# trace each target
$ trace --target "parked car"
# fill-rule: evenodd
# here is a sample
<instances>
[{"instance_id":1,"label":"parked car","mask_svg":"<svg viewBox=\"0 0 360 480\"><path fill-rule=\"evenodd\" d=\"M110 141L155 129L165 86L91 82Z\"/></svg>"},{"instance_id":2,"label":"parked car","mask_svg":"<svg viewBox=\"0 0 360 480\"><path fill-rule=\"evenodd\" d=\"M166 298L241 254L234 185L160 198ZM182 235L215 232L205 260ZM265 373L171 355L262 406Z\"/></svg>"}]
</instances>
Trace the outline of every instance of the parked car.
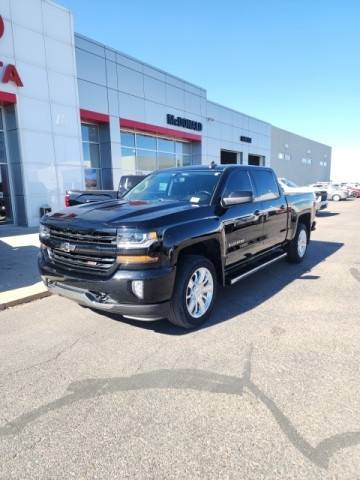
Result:
<instances>
[{"instance_id":1,"label":"parked car","mask_svg":"<svg viewBox=\"0 0 360 480\"><path fill-rule=\"evenodd\" d=\"M358 198L360 197L360 185L356 183L342 183L341 182L340 187L346 189L351 197Z\"/></svg>"},{"instance_id":2,"label":"parked car","mask_svg":"<svg viewBox=\"0 0 360 480\"><path fill-rule=\"evenodd\" d=\"M358 188L349 186L348 188L349 188L351 196L355 198L360 198L360 187Z\"/></svg>"},{"instance_id":3,"label":"parked car","mask_svg":"<svg viewBox=\"0 0 360 480\"><path fill-rule=\"evenodd\" d=\"M299 263L304 259L312 230L315 226L313 193L307 192L287 196L281 189L272 168L226 165L212 165L169 169L155 172L144 179L120 200L72 207L43 217L41 221L39 267L44 283L50 291L76 301L81 305L141 320L154 320L167 317L173 324L186 328L198 327L209 317L214 306L218 284L231 285L285 257L291 262Z\"/></svg>"},{"instance_id":4,"label":"parked car","mask_svg":"<svg viewBox=\"0 0 360 480\"><path fill-rule=\"evenodd\" d=\"M307 186L299 186L294 182L284 177L279 177L278 180L285 193L288 194L303 192L313 192L315 197L316 205L316 212L327 208L328 206L327 191L322 188L318 188Z\"/></svg>"},{"instance_id":5,"label":"parked car","mask_svg":"<svg viewBox=\"0 0 360 480\"><path fill-rule=\"evenodd\" d=\"M77 190L71 190L66 192L65 199L65 206L68 207L85 203L89 203L94 202L110 200L121 198L125 193L138 184L146 176L142 175L125 175L120 178L118 190L87 190L83 191Z\"/></svg>"},{"instance_id":6,"label":"parked car","mask_svg":"<svg viewBox=\"0 0 360 480\"><path fill-rule=\"evenodd\" d=\"M348 191L344 189L334 185L330 183L318 183L310 185L315 188L322 188L326 189L328 195L328 199L334 201L346 200L349 196L349 195Z\"/></svg>"}]
</instances>

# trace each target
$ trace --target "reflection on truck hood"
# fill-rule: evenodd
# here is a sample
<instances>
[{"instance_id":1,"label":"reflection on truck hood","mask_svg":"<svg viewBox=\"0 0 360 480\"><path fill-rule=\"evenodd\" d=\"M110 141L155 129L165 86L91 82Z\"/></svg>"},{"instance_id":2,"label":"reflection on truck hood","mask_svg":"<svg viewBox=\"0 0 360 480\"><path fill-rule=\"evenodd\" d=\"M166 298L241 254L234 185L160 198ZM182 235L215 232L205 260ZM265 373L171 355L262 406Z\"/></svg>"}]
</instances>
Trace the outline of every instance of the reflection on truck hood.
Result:
<instances>
[{"instance_id":1,"label":"reflection on truck hood","mask_svg":"<svg viewBox=\"0 0 360 480\"><path fill-rule=\"evenodd\" d=\"M99 202L84 204L64 209L60 211L50 214L46 218L46 223L55 225L59 222L68 224L68 227L77 226L89 227L91 226L116 227L121 226L146 227L148 222L153 228L155 228L164 224L175 223L179 220L183 221L187 219L198 218L199 215L204 216L204 210L212 210L209 206L200 206L186 202L180 202L171 200L161 201L132 201L126 202L122 200L113 200L115 201ZM198 210L202 209L202 215ZM175 217L170 220L169 217Z\"/></svg>"}]
</instances>

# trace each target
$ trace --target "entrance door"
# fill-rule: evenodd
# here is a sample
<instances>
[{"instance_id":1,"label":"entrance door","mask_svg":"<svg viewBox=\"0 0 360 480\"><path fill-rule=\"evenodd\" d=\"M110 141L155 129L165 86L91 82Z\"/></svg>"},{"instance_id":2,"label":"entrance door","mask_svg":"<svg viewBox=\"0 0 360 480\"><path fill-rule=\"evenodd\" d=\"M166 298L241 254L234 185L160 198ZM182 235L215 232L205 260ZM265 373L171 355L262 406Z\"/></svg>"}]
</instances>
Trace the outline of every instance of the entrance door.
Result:
<instances>
[{"instance_id":1,"label":"entrance door","mask_svg":"<svg viewBox=\"0 0 360 480\"><path fill-rule=\"evenodd\" d=\"M0 225L3 224L12 222L12 218L11 197L9 177L5 144L4 131L3 129L2 112L0 108Z\"/></svg>"},{"instance_id":2,"label":"entrance door","mask_svg":"<svg viewBox=\"0 0 360 480\"><path fill-rule=\"evenodd\" d=\"M238 158L240 155L238 152L226 150L221 150L221 164L233 164L242 163L240 157L240 162L238 162Z\"/></svg>"},{"instance_id":3,"label":"entrance door","mask_svg":"<svg viewBox=\"0 0 360 480\"><path fill-rule=\"evenodd\" d=\"M256 155L250 154L248 156L248 165L257 166L265 166L265 157L260 155Z\"/></svg>"}]
</instances>

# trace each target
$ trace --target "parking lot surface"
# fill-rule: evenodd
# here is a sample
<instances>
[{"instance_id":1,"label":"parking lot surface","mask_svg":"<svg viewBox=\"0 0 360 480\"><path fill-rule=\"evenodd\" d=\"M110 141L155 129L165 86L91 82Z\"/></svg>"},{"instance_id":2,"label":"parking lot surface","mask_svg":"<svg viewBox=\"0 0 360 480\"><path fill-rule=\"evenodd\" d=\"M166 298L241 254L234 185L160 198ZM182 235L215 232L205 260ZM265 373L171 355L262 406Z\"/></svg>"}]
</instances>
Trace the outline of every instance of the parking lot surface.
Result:
<instances>
[{"instance_id":1,"label":"parking lot surface","mask_svg":"<svg viewBox=\"0 0 360 480\"><path fill-rule=\"evenodd\" d=\"M80 307L64 298L52 297L0 312L0 479L7 479L221 479L338 479L355 480L360 478L360 200L329 204L329 210L321 213L306 260L300 266L281 262L219 293L217 306L210 322L198 331L185 332L165 322L143 323L106 316Z\"/></svg>"}]
</instances>

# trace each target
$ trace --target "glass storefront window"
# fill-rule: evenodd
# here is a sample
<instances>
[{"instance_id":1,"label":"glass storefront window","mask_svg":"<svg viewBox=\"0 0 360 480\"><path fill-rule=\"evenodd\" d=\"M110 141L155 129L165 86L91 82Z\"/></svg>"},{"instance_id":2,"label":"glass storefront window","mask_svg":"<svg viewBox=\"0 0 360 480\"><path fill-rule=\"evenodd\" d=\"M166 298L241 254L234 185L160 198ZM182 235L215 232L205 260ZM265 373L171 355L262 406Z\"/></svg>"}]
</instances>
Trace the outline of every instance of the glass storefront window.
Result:
<instances>
[{"instance_id":1,"label":"glass storefront window","mask_svg":"<svg viewBox=\"0 0 360 480\"><path fill-rule=\"evenodd\" d=\"M136 169L140 171L145 172L147 173L157 169L156 154L156 152L154 151L139 149L137 149L136 154Z\"/></svg>"},{"instance_id":2,"label":"glass storefront window","mask_svg":"<svg viewBox=\"0 0 360 480\"><path fill-rule=\"evenodd\" d=\"M181 142L176 142L176 153L179 154L186 154L191 155L192 153L192 144L188 142L189 143Z\"/></svg>"},{"instance_id":3,"label":"glass storefront window","mask_svg":"<svg viewBox=\"0 0 360 480\"><path fill-rule=\"evenodd\" d=\"M5 143L5 139L3 129L2 112L0 108L0 225L5 223L12 222L11 194L9 176Z\"/></svg>"},{"instance_id":4,"label":"glass storefront window","mask_svg":"<svg viewBox=\"0 0 360 480\"><path fill-rule=\"evenodd\" d=\"M5 163L7 163L6 158L5 140L3 131L0 131L0 164ZM1 111L0 110L0 115L1 115ZM1 119L1 116L0 117Z\"/></svg>"},{"instance_id":5,"label":"glass storefront window","mask_svg":"<svg viewBox=\"0 0 360 480\"><path fill-rule=\"evenodd\" d=\"M121 142L121 168L130 171L135 171L138 173L147 173L157 169L161 169L170 168L178 166L187 166L192 164L192 143L173 140L166 138L123 130L120 131Z\"/></svg>"},{"instance_id":6,"label":"glass storefront window","mask_svg":"<svg viewBox=\"0 0 360 480\"><path fill-rule=\"evenodd\" d=\"M84 162L85 170L84 169L85 183L86 190L97 189L102 189L101 174L100 140L98 125L92 124L82 123L81 127L82 135L82 142Z\"/></svg>"},{"instance_id":7,"label":"glass storefront window","mask_svg":"<svg viewBox=\"0 0 360 480\"><path fill-rule=\"evenodd\" d=\"M99 144L83 142L83 154L84 158L85 166L90 168L100 168L100 159Z\"/></svg>"},{"instance_id":8,"label":"glass storefront window","mask_svg":"<svg viewBox=\"0 0 360 480\"><path fill-rule=\"evenodd\" d=\"M135 134L133 133L121 131L121 144L122 146L131 147L135 147Z\"/></svg>"},{"instance_id":9,"label":"glass storefront window","mask_svg":"<svg viewBox=\"0 0 360 480\"><path fill-rule=\"evenodd\" d=\"M156 150L157 149L156 142L156 137L154 137L147 135L143 135L137 134L136 137L136 146L139 148L145 149Z\"/></svg>"},{"instance_id":10,"label":"glass storefront window","mask_svg":"<svg viewBox=\"0 0 360 480\"><path fill-rule=\"evenodd\" d=\"M85 124L83 123L81 127L82 133L82 138L83 142L94 142L99 143L99 130L97 125L89 124Z\"/></svg>"},{"instance_id":11,"label":"glass storefront window","mask_svg":"<svg viewBox=\"0 0 360 480\"><path fill-rule=\"evenodd\" d=\"M158 152L158 167L156 168L160 169L176 167L176 158L175 154L168 153Z\"/></svg>"},{"instance_id":12,"label":"glass storefront window","mask_svg":"<svg viewBox=\"0 0 360 480\"><path fill-rule=\"evenodd\" d=\"M158 138L158 149L161 153L162 152L174 153L175 149L175 142L171 140L161 139L163 138Z\"/></svg>"},{"instance_id":13,"label":"glass storefront window","mask_svg":"<svg viewBox=\"0 0 360 480\"><path fill-rule=\"evenodd\" d=\"M123 170L126 170L130 172L135 170L136 168L136 148L122 147L121 150L122 164L121 166Z\"/></svg>"},{"instance_id":14,"label":"glass storefront window","mask_svg":"<svg viewBox=\"0 0 360 480\"><path fill-rule=\"evenodd\" d=\"M182 160L182 165L185 166L190 166L192 163L192 159L191 155L183 155Z\"/></svg>"}]
</instances>

